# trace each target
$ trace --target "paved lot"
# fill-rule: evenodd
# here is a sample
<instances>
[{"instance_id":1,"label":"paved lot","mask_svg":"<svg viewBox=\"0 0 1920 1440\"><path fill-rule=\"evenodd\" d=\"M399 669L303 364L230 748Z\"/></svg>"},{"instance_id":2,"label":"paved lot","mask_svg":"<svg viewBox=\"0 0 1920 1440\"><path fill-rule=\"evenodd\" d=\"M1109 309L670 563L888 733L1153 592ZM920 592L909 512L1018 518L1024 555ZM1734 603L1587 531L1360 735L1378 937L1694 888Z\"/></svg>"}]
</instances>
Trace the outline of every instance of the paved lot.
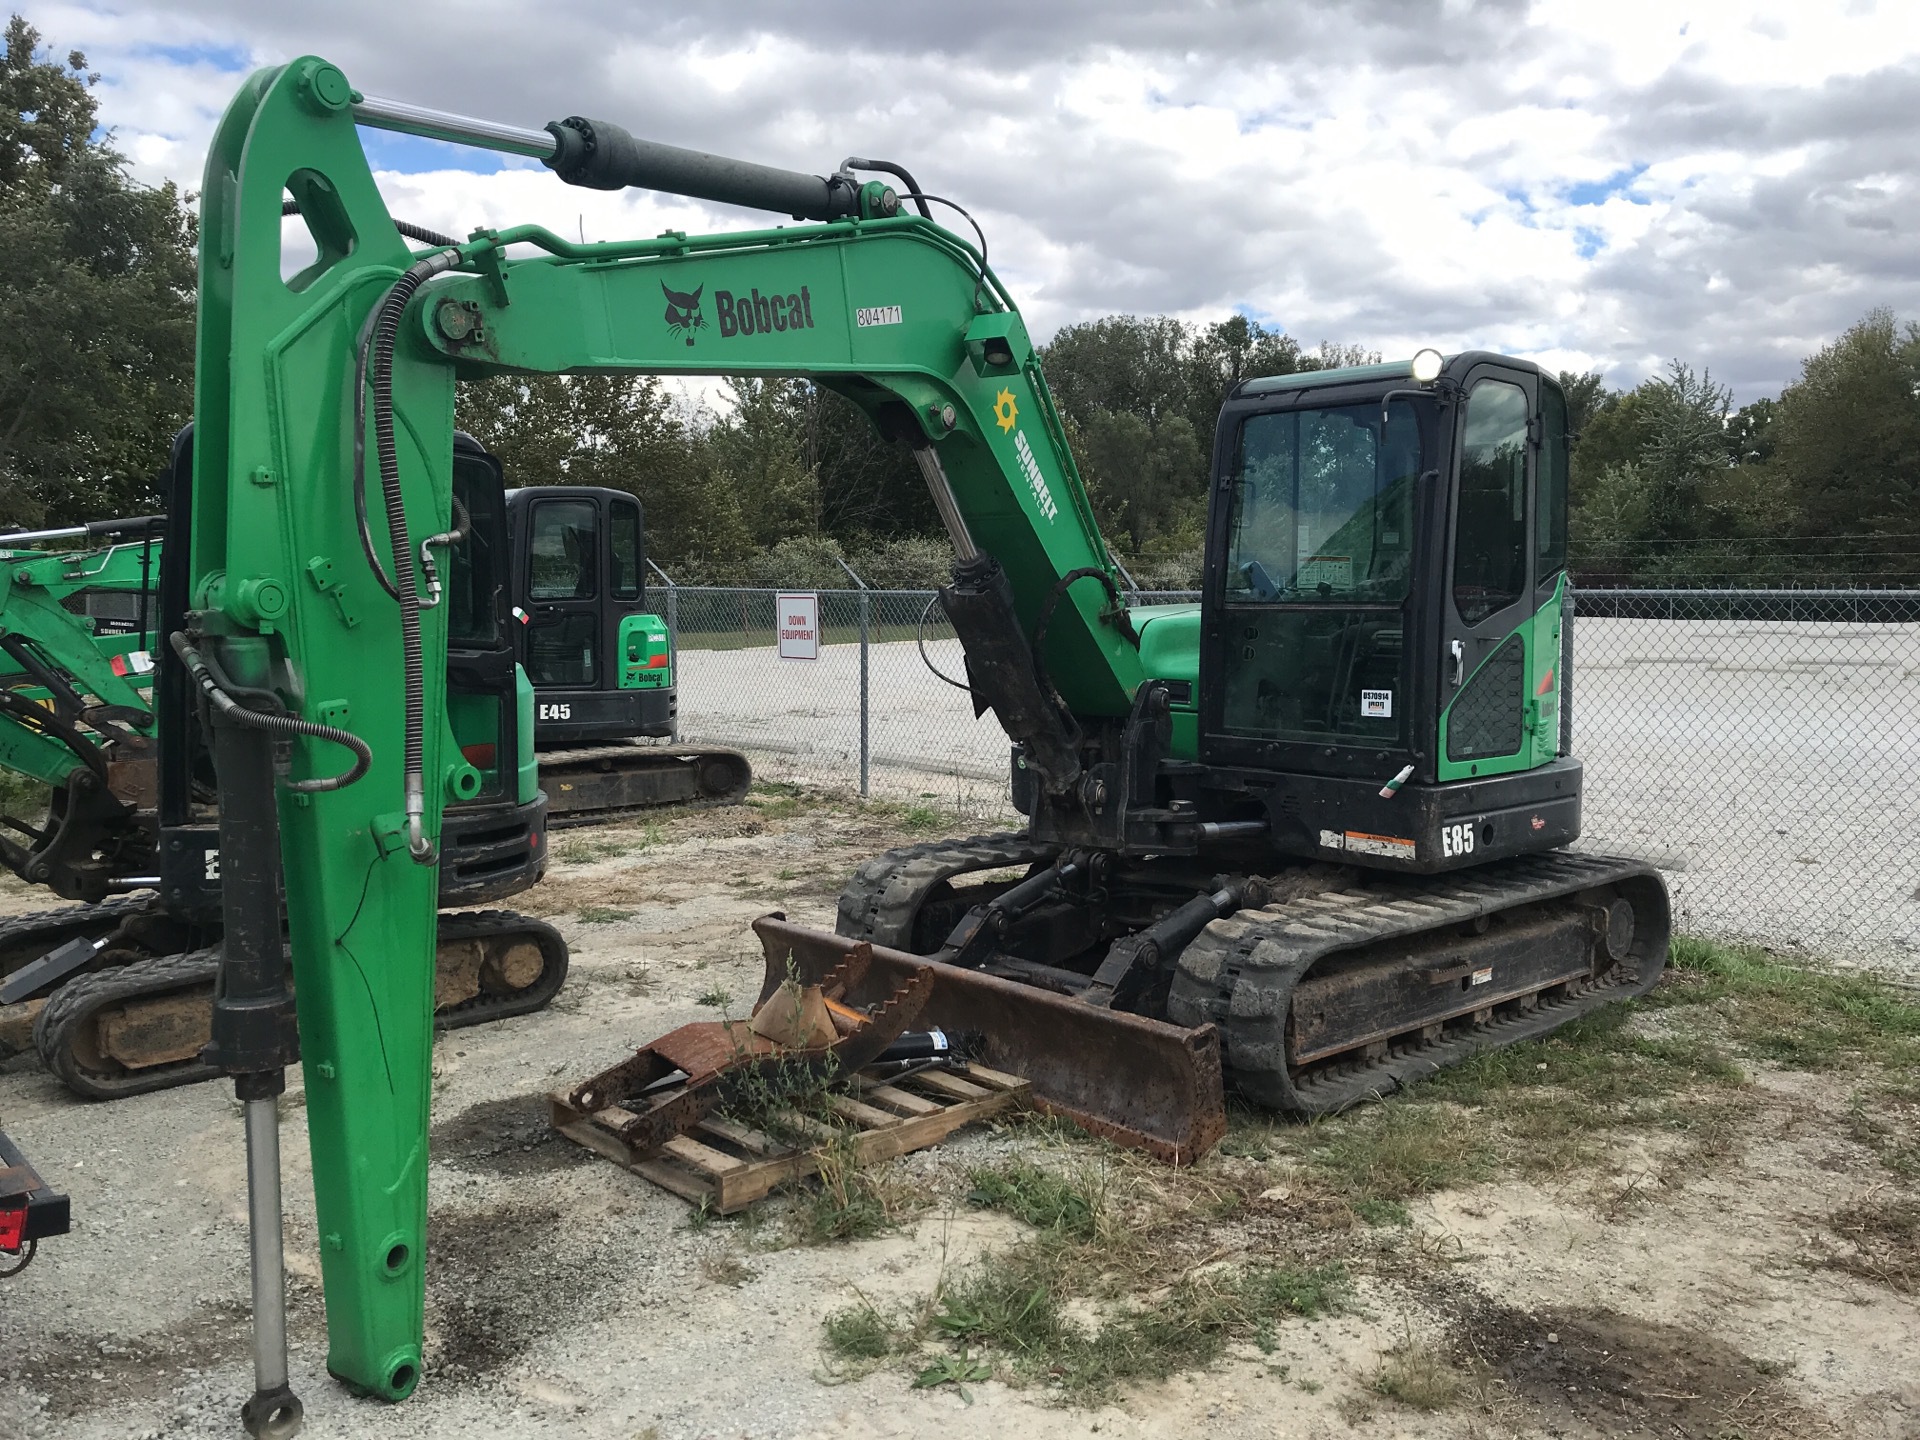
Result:
<instances>
[{"instance_id":1,"label":"paved lot","mask_svg":"<svg viewBox=\"0 0 1920 1440\"><path fill-rule=\"evenodd\" d=\"M1667 869L1681 923L1704 932L1805 947L1834 957L1920 971L1920 735L1920 626L1583 619L1576 624L1575 748L1588 764L1585 845L1651 857ZM764 773L847 785L858 778L860 656L856 645L828 645L818 661L781 661L770 647L682 653L682 703L686 734L749 749ZM967 697L928 673L913 642L888 642L870 649L871 749L875 793L931 797L979 815L1002 809L1008 742L991 716L975 721ZM951 676L962 674L958 642L942 639L927 646L934 663Z\"/></svg>"}]
</instances>

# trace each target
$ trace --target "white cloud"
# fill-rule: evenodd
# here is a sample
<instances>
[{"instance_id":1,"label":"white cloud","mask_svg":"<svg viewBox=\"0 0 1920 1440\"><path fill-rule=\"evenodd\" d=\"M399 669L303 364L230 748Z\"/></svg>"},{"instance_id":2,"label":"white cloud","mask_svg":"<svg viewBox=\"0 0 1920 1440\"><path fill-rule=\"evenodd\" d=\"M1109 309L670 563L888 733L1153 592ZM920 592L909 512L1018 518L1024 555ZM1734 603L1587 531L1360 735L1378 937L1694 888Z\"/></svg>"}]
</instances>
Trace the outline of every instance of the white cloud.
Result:
<instances>
[{"instance_id":1,"label":"white cloud","mask_svg":"<svg viewBox=\"0 0 1920 1440\"><path fill-rule=\"evenodd\" d=\"M315 51L337 61L363 90L531 126L572 113L600 114L656 139L821 172L850 152L899 158L929 187L970 207L988 229L994 262L1039 333L1115 309L1212 318L1240 307L1277 320L1310 345L1325 337L1401 354L1422 344L1509 349L1630 384L1671 354L1709 364L1746 399L1792 379L1797 360L1877 303L1920 315L1920 199L1911 178L1920 113L1920 32L1909 5L1555 0L1408 6L1395 0L1157 5L1089 0L979 0L967 9L840 0L534 10L521 4L262 6L232 0L123 1L114 13L60 4L32 16L56 52L79 45L102 72L102 113L141 176L198 186L198 158L241 68ZM395 213L443 229L527 221L595 237L736 226L740 214L660 196L570 190L536 167L381 176Z\"/></svg>"}]
</instances>

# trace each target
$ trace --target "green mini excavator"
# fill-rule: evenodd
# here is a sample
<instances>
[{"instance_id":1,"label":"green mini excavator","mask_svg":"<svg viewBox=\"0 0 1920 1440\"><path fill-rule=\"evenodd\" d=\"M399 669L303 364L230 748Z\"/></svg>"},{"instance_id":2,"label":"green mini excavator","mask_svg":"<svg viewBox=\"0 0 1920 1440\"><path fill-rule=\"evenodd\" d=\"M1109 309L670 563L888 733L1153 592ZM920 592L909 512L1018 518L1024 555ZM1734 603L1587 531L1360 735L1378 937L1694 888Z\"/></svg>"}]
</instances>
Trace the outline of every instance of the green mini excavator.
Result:
<instances>
[{"instance_id":1,"label":"green mini excavator","mask_svg":"<svg viewBox=\"0 0 1920 1440\"><path fill-rule=\"evenodd\" d=\"M983 1058L1031 1078L1037 1101L1180 1161L1219 1136L1222 1082L1295 1114L1352 1104L1477 1050L1535 1034L1657 980L1668 940L1665 890L1644 865L1566 851L1579 829L1581 765L1565 751L1565 409L1556 384L1529 363L1483 353L1245 383L1226 401L1216 446L1205 595L1197 606L1132 607L1096 526L1023 321L977 246L933 222L928 197L900 166L855 158L819 177L659 146L581 116L523 130L363 97L332 64L310 56L249 79L217 128L204 183L189 610L167 641L193 680L218 770L224 931L211 1051L244 1100L252 1192L256 1393L242 1414L255 1434L287 1434L300 1418L286 1375L274 1099L296 1054L304 1068L331 1372L359 1390L399 1400L420 1380L435 896L443 804L472 788L471 766L442 745L448 612L429 603L421 541L452 530L453 388L459 377L607 370L804 376L839 391L914 455L958 557L941 599L966 650L965 687L1008 733L1023 832L901 851L864 865L842 897L838 935L760 921L772 981L858 954L878 1000L905 970L936 977L921 1019L980 1036ZM391 223L370 175L356 123L532 156L576 186L650 188L792 216L777 228L582 244L529 224L414 248ZM283 279L280 216L290 193L317 258ZM283 970L281 876L299 1020Z\"/></svg>"}]
</instances>

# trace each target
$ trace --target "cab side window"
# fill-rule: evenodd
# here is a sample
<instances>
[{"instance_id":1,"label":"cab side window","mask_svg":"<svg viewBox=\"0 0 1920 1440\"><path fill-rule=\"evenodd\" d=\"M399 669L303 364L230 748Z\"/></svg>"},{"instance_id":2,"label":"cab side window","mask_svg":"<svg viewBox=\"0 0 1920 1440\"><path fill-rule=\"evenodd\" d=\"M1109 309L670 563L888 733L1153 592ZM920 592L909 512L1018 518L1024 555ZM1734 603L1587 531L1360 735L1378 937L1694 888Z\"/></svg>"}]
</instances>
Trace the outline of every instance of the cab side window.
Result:
<instances>
[{"instance_id":1,"label":"cab side window","mask_svg":"<svg viewBox=\"0 0 1920 1440\"><path fill-rule=\"evenodd\" d=\"M1528 410L1525 392L1516 385L1485 379L1474 386L1467 401L1455 527L1452 587L1455 605L1463 624L1475 625L1518 601L1526 586L1529 540L1526 504L1528 433Z\"/></svg>"}]
</instances>

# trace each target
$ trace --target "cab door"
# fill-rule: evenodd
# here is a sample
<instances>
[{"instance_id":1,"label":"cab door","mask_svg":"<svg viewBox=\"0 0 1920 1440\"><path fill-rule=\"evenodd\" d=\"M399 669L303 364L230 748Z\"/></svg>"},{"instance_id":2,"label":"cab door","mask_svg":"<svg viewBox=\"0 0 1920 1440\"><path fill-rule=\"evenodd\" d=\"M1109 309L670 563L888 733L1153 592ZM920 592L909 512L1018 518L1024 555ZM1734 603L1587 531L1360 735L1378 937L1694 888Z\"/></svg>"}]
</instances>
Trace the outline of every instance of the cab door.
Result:
<instances>
[{"instance_id":1,"label":"cab door","mask_svg":"<svg viewBox=\"0 0 1920 1440\"><path fill-rule=\"evenodd\" d=\"M1540 437L1540 379L1535 373L1481 364L1466 375L1456 431L1440 644L1437 778L1445 782L1529 769L1534 762L1531 738L1539 722L1533 692L1541 647L1533 622L1537 609L1534 531Z\"/></svg>"},{"instance_id":2,"label":"cab door","mask_svg":"<svg viewBox=\"0 0 1920 1440\"><path fill-rule=\"evenodd\" d=\"M603 554L600 506L589 496L532 500L526 551L526 670L535 689L597 689L604 666L600 595Z\"/></svg>"}]
</instances>

